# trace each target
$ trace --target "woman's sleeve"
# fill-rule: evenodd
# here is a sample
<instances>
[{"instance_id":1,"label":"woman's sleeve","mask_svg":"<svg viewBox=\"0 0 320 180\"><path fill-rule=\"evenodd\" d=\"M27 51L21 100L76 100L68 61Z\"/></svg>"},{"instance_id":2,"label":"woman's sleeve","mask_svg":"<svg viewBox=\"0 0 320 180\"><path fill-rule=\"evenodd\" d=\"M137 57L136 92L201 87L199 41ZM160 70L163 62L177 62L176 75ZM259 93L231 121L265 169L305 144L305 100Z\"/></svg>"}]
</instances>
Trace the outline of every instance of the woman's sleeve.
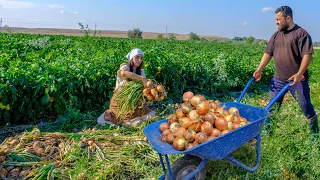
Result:
<instances>
[{"instance_id":1,"label":"woman's sleeve","mask_svg":"<svg viewBox=\"0 0 320 180\"><path fill-rule=\"evenodd\" d=\"M141 69L141 76L145 77L146 79L146 76L144 70L145 69Z\"/></svg>"},{"instance_id":2,"label":"woman's sleeve","mask_svg":"<svg viewBox=\"0 0 320 180\"><path fill-rule=\"evenodd\" d=\"M129 66L126 64L121 64L119 70L117 72L118 78L119 76L122 80L121 76L122 77L120 73L120 71L123 71L121 70L126 71L130 71Z\"/></svg>"}]
</instances>

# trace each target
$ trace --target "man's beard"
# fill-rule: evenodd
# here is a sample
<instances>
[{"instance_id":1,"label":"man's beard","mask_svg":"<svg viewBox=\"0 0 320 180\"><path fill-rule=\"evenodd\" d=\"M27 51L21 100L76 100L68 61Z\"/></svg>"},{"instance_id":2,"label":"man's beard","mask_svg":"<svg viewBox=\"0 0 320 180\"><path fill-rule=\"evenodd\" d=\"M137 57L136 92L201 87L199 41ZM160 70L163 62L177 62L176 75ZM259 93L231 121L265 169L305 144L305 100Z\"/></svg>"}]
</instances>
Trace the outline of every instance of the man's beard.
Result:
<instances>
[{"instance_id":1,"label":"man's beard","mask_svg":"<svg viewBox=\"0 0 320 180\"><path fill-rule=\"evenodd\" d=\"M280 31L283 31L288 30L289 26L289 24L287 23L285 24L284 24L278 27L279 32Z\"/></svg>"}]
</instances>

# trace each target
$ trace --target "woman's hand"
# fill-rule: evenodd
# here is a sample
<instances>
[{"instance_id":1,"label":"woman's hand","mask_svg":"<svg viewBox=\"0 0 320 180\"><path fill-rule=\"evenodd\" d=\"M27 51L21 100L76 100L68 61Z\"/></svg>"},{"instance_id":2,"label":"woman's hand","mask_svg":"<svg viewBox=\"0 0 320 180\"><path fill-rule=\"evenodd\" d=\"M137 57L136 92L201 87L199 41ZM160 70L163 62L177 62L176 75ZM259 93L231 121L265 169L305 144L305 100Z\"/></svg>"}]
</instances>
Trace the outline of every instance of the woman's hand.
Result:
<instances>
[{"instance_id":1,"label":"woman's hand","mask_svg":"<svg viewBox=\"0 0 320 180\"><path fill-rule=\"evenodd\" d=\"M148 87L147 86L148 79L142 76L142 81L144 85L144 87Z\"/></svg>"}]
</instances>

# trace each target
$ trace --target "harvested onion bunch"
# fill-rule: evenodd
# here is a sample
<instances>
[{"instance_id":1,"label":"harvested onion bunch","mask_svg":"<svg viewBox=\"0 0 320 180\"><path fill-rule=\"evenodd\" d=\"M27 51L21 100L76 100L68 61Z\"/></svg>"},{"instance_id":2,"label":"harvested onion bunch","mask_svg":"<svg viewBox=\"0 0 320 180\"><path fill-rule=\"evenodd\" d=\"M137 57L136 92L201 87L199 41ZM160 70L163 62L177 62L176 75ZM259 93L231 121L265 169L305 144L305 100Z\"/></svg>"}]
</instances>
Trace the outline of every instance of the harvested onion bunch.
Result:
<instances>
[{"instance_id":1,"label":"harvested onion bunch","mask_svg":"<svg viewBox=\"0 0 320 180\"><path fill-rule=\"evenodd\" d=\"M153 82L150 80L149 79L146 86L147 86L143 91L143 96L149 101L163 101L167 95L167 91L166 93L164 86L155 82Z\"/></svg>"}]
</instances>

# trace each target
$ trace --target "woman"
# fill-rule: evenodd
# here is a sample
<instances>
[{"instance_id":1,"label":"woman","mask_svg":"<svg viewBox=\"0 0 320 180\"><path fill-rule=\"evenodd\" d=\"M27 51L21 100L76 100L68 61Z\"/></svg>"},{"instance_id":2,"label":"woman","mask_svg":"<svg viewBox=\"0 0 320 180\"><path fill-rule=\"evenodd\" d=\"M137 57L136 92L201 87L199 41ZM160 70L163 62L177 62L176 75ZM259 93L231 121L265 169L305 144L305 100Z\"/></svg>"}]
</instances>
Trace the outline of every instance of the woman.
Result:
<instances>
[{"instance_id":1,"label":"woman","mask_svg":"<svg viewBox=\"0 0 320 180\"><path fill-rule=\"evenodd\" d=\"M125 126L131 127L141 125L144 120L151 118L155 116L155 112L146 107L142 108L136 108L132 114L127 114L124 119L121 120L116 118L118 113L117 108L117 103L115 99L118 94L117 90L126 83L130 80L141 81L146 85L147 81L148 81L142 68L144 54L141 49L135 48L130 51L127 55L128 63L120 64L120 68L117 72L116 86L114 92L112 99L111 98L109 109L104 112L100 116L97 120L97 123L102 125L109 124L121 124Z\"/></svg>"}]
</instances>

